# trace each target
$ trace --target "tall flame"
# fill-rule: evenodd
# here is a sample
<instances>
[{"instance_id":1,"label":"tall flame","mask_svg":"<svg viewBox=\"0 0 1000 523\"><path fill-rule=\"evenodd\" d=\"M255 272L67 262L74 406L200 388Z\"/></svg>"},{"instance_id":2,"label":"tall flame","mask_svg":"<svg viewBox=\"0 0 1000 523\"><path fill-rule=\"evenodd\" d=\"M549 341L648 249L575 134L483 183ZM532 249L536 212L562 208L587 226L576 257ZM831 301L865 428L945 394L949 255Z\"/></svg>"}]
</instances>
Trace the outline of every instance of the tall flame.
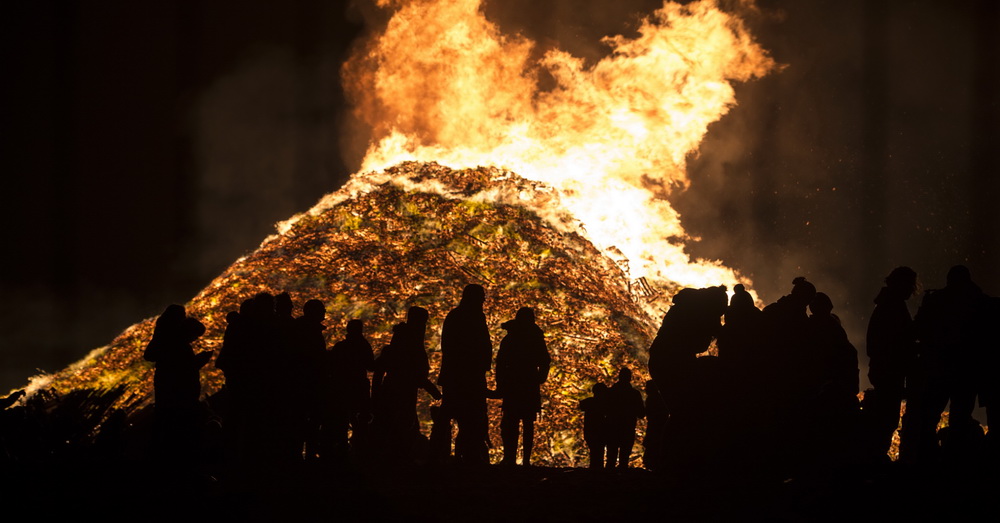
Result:
<instances>
[{"instance_id":1,"label":"tall flame","mask_svg":"<svg viewBox=\"0 0 1000 523\"><path fill-rule=\"evenodd\" d=\"M561 50L550 50L538 57L534 43L524 37L505 35L482 14L480 0L379 0L381 6L396 9L383 31L344 66L345 86L356 104L358 117L372 128L374 140L363 161L362 170L379 170L406 160L435 161L457 168L496 164L558 189L563 205L580 221L589 240L621 263L631 277L698 287L746 280L719 262L691 260L682 243L690 238L681 226L680 217L663 197L687 185L686 158L696 151L709 126L736 104L731 83L765 75L776 64L753 40L740 20L721 10L714 0L703 0L684 5L668 2L641 22L637 37L611 36L602 41L611 48L609 56L591 65ZM544 73L555 81L552 89L542 89L539 80Z\"/></svg>"}]
</instances>

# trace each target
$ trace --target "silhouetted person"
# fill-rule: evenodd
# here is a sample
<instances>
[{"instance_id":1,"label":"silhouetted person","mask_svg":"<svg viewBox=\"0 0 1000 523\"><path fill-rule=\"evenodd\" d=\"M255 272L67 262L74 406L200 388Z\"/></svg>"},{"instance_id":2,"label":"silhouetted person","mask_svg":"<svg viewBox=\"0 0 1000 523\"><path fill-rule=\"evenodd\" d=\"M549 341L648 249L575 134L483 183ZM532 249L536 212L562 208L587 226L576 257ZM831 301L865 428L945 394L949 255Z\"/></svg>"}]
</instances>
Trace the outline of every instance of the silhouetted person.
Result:
<instances>
[{"instance_id":1,"label":"silhouetted person","mask_svg":"<svg viewBox=\"0 0 1000 523\"><path fill-rule=\"evenodd\" d=\"M859 373L857 351L848 338L839 318L834 314L832 300L824 293L818 292L809 306L811 314L808 320L811 342L806 352L805 365L798 371L805 375L811 400L804 404L803 418L808 422L808 436L797 443L802 449L802 455L814 463L840 466L856 454L859 407L857 395L859 391Z\"/></svg>"},{"instance_id":2,"label":"silhouetted person","mask_svg":"<svg viewBox=\"0 0 1000 523\"><path fill-rule=\"evenodd\" d=\"M416 407L418 390L422 388L434 397L439 399L440 393L428 377L430 368L424 344L428 314L427 310L421 307L411 307L407 314L407 321L394 327L392 340L380 353L374 364L373 387L373 401L377 402L378 410L375 414L373 430L377 430L384 457L393 460L409 460L413 459L412 449L420 434Z\"/></svg>"},{"instance_id":3,"label":"silhouetted person","mask_svg":"<svg viewBox=\"0 0 1000 523\"><path fill-rule=\"evenodd\" d=\"M673 298L673 303L666 315L650 347L649 370L652 377L658 383L668 410L672 411L683 398L691 368L695 363L697 355L708 350L712 341L721 331L721 318L727 307L727 298L725 286L699 289L683 288Z\"/></svg>"},{"instance_id":4,"label":"silhouetted person","mask_svg":"<svg viewBox=\"0 0 1000 523\"><path fill-rule=\"evenodd\" d=\"M965 442L972 442L981 434L982 428L972 415L980 381L981 363L984 359L986 317L988 298L972 280L968 268L957 264L948 271L946 286L942 289L926 291L915 319L918 338L918 385L913 392L907 391L907 410L903 420L900 459L919 462L934 459L938 449L935 430L941 415L950 402L949 421L949 441L952 445L952 453L961 453Z\"/></svg>"},{"instance_id":5,"label":"silhouetted person","mask_svg":"<svg viewBox=\"0 0 1000 523\"><path fill-rule=\"evenodd\" d=\"M902 266L893 269L885 279L885 285L874 300L876 305L869 321L866 336L866 351L869 358L868 378L873 388L865 392L864 407L866 436L864 440L866 459L876 462L889 460L887 453L892 443L893 434L900 423L900 410L908 377L913 371L917 356L916 331L906 301L916 292L917 274L910 267Z\"/></svg>"},{"instance_id":6,"label":"silhouetted person","mask_svg":"<svg viewBox=\"0 0 1000 523\"><path fill-rule=\"evenodd\" d=\"M330 397L325 398L333 409L329 423L324 422L324 433L329 432L333 439L327 439L328 444L343 447L348 444L348 427L351 431L350 447L359 452L365 444L371 414L370 397L371 385L368 374L374 367L374 356L372 347L364 335L364 326L362 320L354 319L347 322L345 338L335 344L325 356L324 369L326 376L331 380Z\"/></svg>"},{"instance_id":7,"label":"silhouetted person","mask_svg":"<svg viewBox=\"0 0 1000 523\"><path fill-rule=\"evenodd\" d=\"M199 424L201 383L199 373L201 368L213 356L210 351L194 354L191 343L205 332L205 326L195 319L187 317L183 307L171 304L157 320L153 336L144 353L144 358L154 363L154 426L153 430L154 450L158 457L172 464L181 466L192 461L199 445Z\"/></svg>"},{"instance_id":8,"label":"silhouetted person","mask_svg":"<svg viewBox=\"0 0 1000 523\"><path fill-rule=\"evenodd\" d=\"M609 389L608 398L607 423L607 455L606 468L628 469L631 453L634 446L637 421L645 415L644 403L641 393L631 385L632 373L629 368L623 367L619 372L617 382Z\"/></svg>"},{"instance_id":9,"label":"silhouetted person","mask_svg":"<svg viewBox=\"0 0 1000 523\"><path fill-rule=\"evenodd\" d=\"M607 416L609 407L609 388L603 383L597 383L592 388L592 396L581 400L579 407L584 413L584 438L590 453L590 459L589 464L592 469L604 469L605 457L608 444L608 433L609 429Z\"/></svg>"},{"instance_id":10,"label":"silhouetted person","mask_svg":"<svg viewBox=\"0 0 1000 523\"><path fill-rule=\"evenodd\" d=\"M738 368L757 357L755 350L759 335L759 329L762 311L756 307L752 297L742 284L737 284L734 288L734 293L724 315L725 323L719 330L717 340L718 356L726 365Z\"/></svg>"},{"instance_id":11,"label":"silhouetted person","mask_svg":"<svg viewBox=\"0 0 1000 523\"><path fill-rule=\"evenodd\" d=\"M488 428L486 397L486 373L490 370L492 359L492 344L483 308L486 296L484 287L471 283L465 287L459 304L446 317L442 327L441 340L442 361L438 382L442 389L444 410L456 421L458 428L455 444L455 455L459 460L470 463L487 464L488 460L487 448Z\"/></svg>"},{"instance_id":12,"label":"silhouetted person","mask_svg":"<svg viewBox=\"0 0 1000 523\"><path fill-rule=\"evenodd\" d=\"M755 304L753 298L742 284L737 284L724 315L725 323L721 328L717 339L718 361L722 374L715 386L724 399L712 408L717 411L722 408L721 416L728 420L726 428L726 447L712 451L720 457L735 465L743 466L756 451L758 443L755 439L760 436L759 413L772 398L760 393L764 377L753 370L759 367L761 358L762 312ZM648 423L653 424L652 413Z\"/></svg>"},{"instance_id":13,"label":"silhouetted person","mask_svg":"<svg viewBox=\"0 0 1000 523\"><path fill-rule=\"evenodd\" d=\"M249 432L248 424L252 408L252 377L248 375L250 371L248 360L250 349L250 310L253 305L252 299L248 299L241 303L240 311L231 311L226 315L227 326L224 333L222 346L216 359L215 366L224 373L225 381L225 392L226 404L223 426L226 460L234 464L244 459L249 453L247 436Z\"/></svg>"},{"instance_id":14,"label":"silhouetted person","mask_svg":"<svg viewBox=\"0 0 1000 523\"><path fill-rule=\"evenodd\" d=\"M720 417L718 402L706 402L703 391L710 390L716 395L721 376L714 358L697 357L708 350L714 338L721 333L721 319L727 308L727 294L724 285L699 289L685 288L674 295L672 305L665 315L661 326L650 347L649 371L657 386L666 411L670 418L670 430L663 438L665 447L661 451L665 459L675 463L678 458L693 457L692 444L699 444L707 430L704 421Z\"/></svg>"},{"instance_id":15,"label":"silhouetted person","mask_svg":"<svg viewBox=\"0 0 1000 523\"><path fill-rule=\"evenodd\" d=\"M304 445L316 422L316 402L320 378L321 362L326 346L322 322L323 317L317 315L322 304L312 310L312 315L293 318L294 305L289 292L282 292L274 297L272 345L264 348L266 355L263 360L268 362L270 383L264 384L271 392L263 397L266 407L267 427L273 439L269 445L275 448L277 458L288 461L297 461L303 458Z\"/></svg>"},{"instance_id":16,"label":"silhouetted person","mask_svg":"<svg viewBox=\"0 0 1000 523\"><path fill-rule=\"evenodd\" d=\"M227 316L231 321L227 327L222 348L216 366L225 373L230 402L229 417L236 419L223 421L228 425L235 424L235 435L228 438L235 446L232 458L242 465L250 466L259 465L267 466L294 458L288 435L288 416L285 403L288 399L287 383L291 372L283 359L288 357L288 342L280 327L281 323L275 312L275 297L269 293L261 292L242 303L238 315Z\"/></svg>"},{"instance_id":17,"label":"silhouetted person","mask_svg":"<svg viewBox=\"0 0 1000 523\"><path fill-rule=\"evenodd\" d=\"M496 361L496 380L498 393L503 398L501 428L504 453L503 464L515 465L519 433L523 426L522 453L522 464L526 466L530 464L533 441L534 422L541 407L540 385L547 379L551 360L546 345L543 333L535 322L534 309L523 307L518 310L514 319L501 325L508 332L501 342Z\"/></svg>"},{"instance_id":18,"label":"silhouetted person","mask_svg":"<svg viewBox=\"0 0 1000 523\"><path fill-rule=\"evenodd\" d=\"M759 351L761 355L747 371L756 376L759 389L769 401L761 405L761 423L766 447L763 452L770 455L766 464L779 474L786 474L799 458L799 444L804 437L805 421L802 416L808 408L810 384L808 377L800 372L800 367L807 364L812 342L808 320L807 308L816 296L816 287L804 277L795 277L793 281L792 291L775 302L765 307L761 316L763 335Z\"/></svg>"},{"instance_id":19,"label":"silhouetted person","mask_svg":"<svg viewBox=\"0 0 1000 523\"><path fill-rule=\"evenodd\" d=\"M288 345L290 363L289 368L290 378L295 381L287 386L292 395L291 402L296 402L294 422L302 426L295 439L300 452L305 441L306 456L310 458L332 452L332 448L323 446L325 433L330 413L330 407L336 392L326 367L327 349L324 323L326 312L323 302L313 299L308 301L302 306L303 314L284 328L291 330L291 339Z\"/></svg>"}]
</instances>

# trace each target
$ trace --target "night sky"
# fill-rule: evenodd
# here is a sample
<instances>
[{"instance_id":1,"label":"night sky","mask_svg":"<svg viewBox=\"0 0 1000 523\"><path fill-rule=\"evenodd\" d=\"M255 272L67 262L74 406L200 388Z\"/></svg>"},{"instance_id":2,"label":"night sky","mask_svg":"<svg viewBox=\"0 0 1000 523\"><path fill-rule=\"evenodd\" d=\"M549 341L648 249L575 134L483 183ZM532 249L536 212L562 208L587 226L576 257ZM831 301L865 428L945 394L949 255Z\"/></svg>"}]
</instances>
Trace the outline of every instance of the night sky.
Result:
<instances>
[{"instance_id":1,"label":"night sky","mask_svg":"<svg viewBox=\"0 0 1000 523\"><path fill-rule=\"evenodd\" d=\"M339 67L356 39L380 17L373 7L315 0L177 2L37 1L7 5L0 30L3 46L2 156L5 235L0 273L0 389L22 386L35 369L56 370L109 341L127 326L158 313L169 303L187 301L237 257L255 248L277 222L311 206L355 170L366 136L356 133L338 81ZM882 279L896 265L911 265L926 289L941 287L950 265L965 263L986 293L1000 295L1000 220L996 213L1000 142L1000 3L991 1L897 2L761 0L746 20L759 41L786 68L763 79L736 87L739 106L711 128L698 156L690 161L691 188L670 197L689 232L702 240L689 248L695 256L719 259L750 277L766 303L789 291L794 276L805 275L831 297L864 361L864 328ZM507 32L522 31L544 47L556 45L592 61L606 51L598 37L626 30L661 2L514 1L486 3L486 14Z\"/></svg>"}]
</instances>

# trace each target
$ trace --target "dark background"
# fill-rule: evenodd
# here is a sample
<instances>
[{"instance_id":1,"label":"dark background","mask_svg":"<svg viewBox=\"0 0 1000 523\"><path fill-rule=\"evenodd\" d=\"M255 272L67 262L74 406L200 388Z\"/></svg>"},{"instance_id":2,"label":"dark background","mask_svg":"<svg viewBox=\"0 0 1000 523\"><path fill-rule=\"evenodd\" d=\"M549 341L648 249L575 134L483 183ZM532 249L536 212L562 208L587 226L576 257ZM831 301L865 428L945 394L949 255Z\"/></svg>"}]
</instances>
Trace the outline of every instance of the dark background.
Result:
<instances>
[{"instance_id":1,"label":"dark background","mask_svg":"<svg viewBox=\"0 0 1000 523\"><path fill-rule=\"evenodd\" d=\"M307 0L281 2L220 0L206 2L38 1L8 4L0 21L2 84L3 255L0 267L0 390L23 385L36 369L57 370L109 341L131 323L158 314L168 303L187 301L237 257L254 249L279 221L308 208L355 170L366 137L353 131L337 71L356 38L381 18L372 6ZM897 264L916 268L925 289L940 287L951 264L966 263L986 293L1000 294L998 194L1000 9L994 1L896 2L760 0L757 11L744 14L751 31L786 69L737 88L739 106L711 128L698 156L690 161L691 189L671 197L689 232L702 240L689 248L693 255L722 260L750 277L766 303L790 291L792 277L804 274L831 297L863 359L863 329L882 278ZM606 52L598 37L625 31L660 1L596 2L517 0L486 3L485 12L507 32L521 31L537 40L541 49L556 45L593 61Z\"/></svg>"}]
</instances>

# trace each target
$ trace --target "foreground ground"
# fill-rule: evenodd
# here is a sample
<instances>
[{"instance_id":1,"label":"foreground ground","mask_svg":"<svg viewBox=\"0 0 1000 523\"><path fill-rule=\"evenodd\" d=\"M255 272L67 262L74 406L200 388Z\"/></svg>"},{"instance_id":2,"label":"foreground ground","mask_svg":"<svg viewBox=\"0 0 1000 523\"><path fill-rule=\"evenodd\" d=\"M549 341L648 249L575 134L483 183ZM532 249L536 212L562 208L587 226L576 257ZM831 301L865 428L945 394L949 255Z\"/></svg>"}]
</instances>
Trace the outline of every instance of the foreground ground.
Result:
<instances>
[{"instance_id":1,"label":"foreground ground","mask_svg":"<svg viewBox=\"0 0 1000 523\"><path fill-rule=\"evenodd\" d=\"M917 470L890 464L869 474L826 474L807 479L777 481L720 477L689 479L637 469L620 472L538 467L510 469L441 467L327 469L303 465L262 476L247 472L224 479L201 475L162 476L153 465L134 462L55 464L6 468L3 489L3 515L30 514L33 519L79 521L381 521L476 522L545 521L557 522L638 521L703 522L728 521L767 522L846 521L995 521L998 479L982 470L944 468Z\"/></svg>"}]
</instances>

